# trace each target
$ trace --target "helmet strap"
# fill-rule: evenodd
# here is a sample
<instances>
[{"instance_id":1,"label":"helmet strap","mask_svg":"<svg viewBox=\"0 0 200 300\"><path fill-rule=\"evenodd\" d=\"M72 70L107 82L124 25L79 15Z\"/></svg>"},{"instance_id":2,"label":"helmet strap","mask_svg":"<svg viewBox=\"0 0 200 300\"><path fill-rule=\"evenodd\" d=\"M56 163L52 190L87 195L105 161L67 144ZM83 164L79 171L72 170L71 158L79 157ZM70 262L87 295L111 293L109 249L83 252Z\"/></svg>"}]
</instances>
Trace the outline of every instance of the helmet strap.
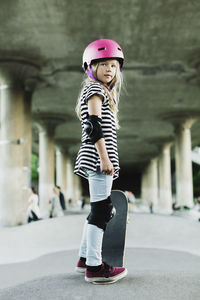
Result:
<instances>
[{"instance_id":1,"label":"helmet strap","mask_svg":"<svg viewBox=\"0 0 200 300\"><path fill-rule=\"evenodd\" d=\"M89 71L87 68L85 71L86 74L90 77L95 80L98 80L93 74L91 65L89 65Z\"/></svg>"}]
</instances>

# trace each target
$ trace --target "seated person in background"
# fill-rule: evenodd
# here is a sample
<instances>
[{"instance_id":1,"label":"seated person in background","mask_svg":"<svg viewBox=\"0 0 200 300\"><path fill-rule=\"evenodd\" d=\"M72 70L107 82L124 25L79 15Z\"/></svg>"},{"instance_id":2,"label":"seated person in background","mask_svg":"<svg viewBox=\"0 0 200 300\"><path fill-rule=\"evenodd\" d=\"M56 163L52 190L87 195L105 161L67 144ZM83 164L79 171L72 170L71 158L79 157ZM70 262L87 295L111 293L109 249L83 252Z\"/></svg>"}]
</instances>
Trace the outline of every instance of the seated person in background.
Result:
<instances>
[{"instance_id":1,"label":"seated person in background","mask_svg":"<svg viewBox=\"0 0 200 300\"><path fill-rule=\"evenodd\" d=\"M59 189L56 187L53 188L53 193L52 197L49 202L51 205L50 214L50 218L55 217L63 216L64 215L63 212L62 208L60 204L59 193Z\"/></svg>"},{"instance_id":2,"label":"seated person in background","mask_svg":"<svg viewBox=\"0 0 200 300\"><path fill-rule=\"evenodd\" d=\"M30 191L31 191L30 197L29 197L28 201L27 218L27 222L30 223L31 221L35 221L40 220L40 210L38 204L39 201L36 189L33 186Z\"/></svg>"}]
</instances>

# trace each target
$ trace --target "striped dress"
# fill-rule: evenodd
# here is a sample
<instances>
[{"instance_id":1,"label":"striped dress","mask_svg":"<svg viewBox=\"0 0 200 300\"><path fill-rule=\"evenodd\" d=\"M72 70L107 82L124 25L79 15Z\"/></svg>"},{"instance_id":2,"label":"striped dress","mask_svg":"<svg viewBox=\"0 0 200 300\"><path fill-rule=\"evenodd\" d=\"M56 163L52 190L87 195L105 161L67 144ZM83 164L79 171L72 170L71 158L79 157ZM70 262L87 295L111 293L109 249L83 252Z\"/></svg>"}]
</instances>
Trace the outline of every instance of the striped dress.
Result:
<instances>
[{"instance_id":1,"label":"striped dress","mask_svg":"<svg viewBox=\"0 0 200 300\"><path fill-rule=\"evenodd\" d=\"M97 171L100 167L100 158L96 148L90 141L87 135L84 130L84 125L87 119L88 115L88 99L94 95L99 95L103 96L102 107L102 123L101 123L105 141L105 143L109 158L112 163L114 167L114 172L113 179L116 179L119 175L119 164L117 144L117 139L115 121L114 115L110 109L109 103L109 99L105 91L99 82L89 82L83 89L81 95L81 115L82 137L81 141L82 143L76 159L74 173L83 177L87 178L87 175L84 169L88 169L93 171Z\"/></svg>"}]
</instances>

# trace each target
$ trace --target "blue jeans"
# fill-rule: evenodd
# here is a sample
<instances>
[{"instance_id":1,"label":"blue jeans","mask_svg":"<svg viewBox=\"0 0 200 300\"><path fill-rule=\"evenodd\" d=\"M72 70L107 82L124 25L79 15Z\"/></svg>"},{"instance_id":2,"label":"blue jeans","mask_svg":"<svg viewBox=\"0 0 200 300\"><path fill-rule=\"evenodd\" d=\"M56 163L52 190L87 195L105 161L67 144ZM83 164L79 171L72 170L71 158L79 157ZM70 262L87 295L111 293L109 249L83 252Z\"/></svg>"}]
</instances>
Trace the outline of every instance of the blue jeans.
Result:
<instances>
[{"instance_id":1,"label":"blue jeans","mask_svg":"<svg viewBox=\"0 0 200 300\"><path fill-rule=\"evenodd\" d=\"M108 197L109 195L110 197L113 181L113 176L105 174L100 171L94 172L95 171L86 170L86 171L88 175L89 188L90 196L90 202L95 202L107 199Z\"/></svg>"}]
</instances>

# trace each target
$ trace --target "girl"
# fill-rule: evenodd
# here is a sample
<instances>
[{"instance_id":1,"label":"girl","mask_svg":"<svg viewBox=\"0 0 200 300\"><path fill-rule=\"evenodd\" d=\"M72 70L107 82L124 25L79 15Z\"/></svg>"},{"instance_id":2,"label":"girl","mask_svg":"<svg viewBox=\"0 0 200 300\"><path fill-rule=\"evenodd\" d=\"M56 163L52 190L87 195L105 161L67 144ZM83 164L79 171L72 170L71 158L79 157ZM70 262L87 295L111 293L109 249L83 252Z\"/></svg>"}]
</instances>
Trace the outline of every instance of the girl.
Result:
<instances>
[{"instance_id":1,"label":"girl","mask_svg":"<svg viewBox=\"0 0 200 300\"><path fill-rule=\"evenodd\" d=\"M38 203L39 201L36 189L33 186L30 190L31 193L29 198L28 201L28 211L27 209L28 218L27 222L30 223L30 222L40 220L40 211Z\"/></svg>"},{"instance_id":2,"label":"girl","mask_svg":"<svg viewBox=\"0 0 200 300\"><path fill-rule=\"evenodd\" d=\"M89 186L91 207L91 211L85 224L79 254L80 258L75 269L79 272L85 272L85 280L89 282L102 281L116 281L126 276L127 272L126 268L112 267L102 262L102 258L101 254L103 235L107 224L114 214L114 209L110 197L113 180L118 177L119 168L117 146L116 128L119 128L117 115L118 109L118 97L120 92L122 80L121 70L123 65L124 57L121 48L115 41L107 39L101 39L93 42L87 46L83 54L83 68L87 76L77 103L76 110L77 114L81 121L82 131L82 143L75 164L75 174L88 178Z\"/></svg>"}]
</instances>

